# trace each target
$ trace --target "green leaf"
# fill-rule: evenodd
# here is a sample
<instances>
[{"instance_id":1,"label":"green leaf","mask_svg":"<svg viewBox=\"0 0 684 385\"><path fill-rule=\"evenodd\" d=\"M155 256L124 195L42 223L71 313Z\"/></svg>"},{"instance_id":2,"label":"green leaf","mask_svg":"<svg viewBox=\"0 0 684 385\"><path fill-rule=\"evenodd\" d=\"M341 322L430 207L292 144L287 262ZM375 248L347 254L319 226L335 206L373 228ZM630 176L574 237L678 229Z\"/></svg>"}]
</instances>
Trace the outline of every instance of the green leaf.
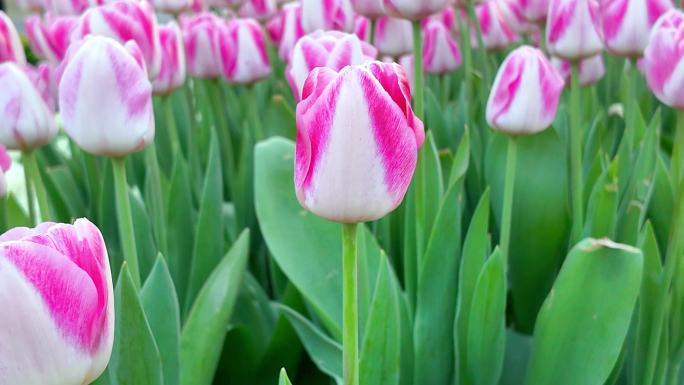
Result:
<instances>
[{"instance_id":1,"label":"green leaf","mask_svg":"<svg viewBox=\"0 0 684 385\"><path fill-rule=\"evenodd\" d=\"M162 364L158 348L144 312L134 284L126 264L121 270L115 292L115 336L109 370L117 385L163 385Z\"/></svg>"},{"instance_id":2,"label":"green leaf","mask_svg":"<svg viewBox=\"0 0 684 385\"><path fill-rule=\"evenodd\" d=\"M516 332L512 329L508 329L506 335L506 350L501 381L499 385L519 385L524 383L526 372L528 365L530 353L532 345L532 337L527 335L521 334Z\"/></svg>"},{"instance_id":3,"label":"green leaf","mask_svg":"<svg viewBox=\"0 0 684 385\"><path fill-rule=\"evenodd\" d=\"M163 374L165 385L179 385L180 351L180 311L174 285L165 260L161 254L157 258L156 262L143 286L140 294L143 307L160 352Z\"/></svg>"},{"instance_id":4,"label":"green leaf","mask_svg":"<svg viewBox=\"0 0 684 385\"><path fill-rule=\"evenodd\" d=\"M653 194L648 210L648 216L651 220L658 240L659 248L666 251L671 226L674 207L674 187L663 154L660 154L657 158L655 176L655 182Z\"/></svg>"},{"instance_id":5,"label":"green leaf","mask_svg":"<svg viewBox=\"0 0 684 385\"><path fill-rule=\"evenodd\" d=\"M292 385L287 375L285 368L282 368L280 372L279 380L278 385Z\"/></svg>"},{"instance_id":6,"label":"green leaf","mask_svg":"<svg viewBox=\"0 0 684 385\"><path fill-rule=\"evenodd\" d=\"M613 161L610 167L606 168L597 180L592 190L587 208L586 220L584 232L585 236L598 238L603 237L614 239L615 237L619 196L617 174L617 161Z\"/></svg>"},{"instance_id":7,"label":"green leaf","mask_svg":"<svg viewBox=\"0 0 684 385\"><path fill-rule=\"evenodd\" d=\"M415 195L415 218L416 228L415 230L417 258L417 264L419 271L427 246L428 238L432 232L432 228L438 214L444 190L441 166L438 153L432 135L429 131L424 142L418 153L418 161L412 184L414 188L413 191Z\"/></svg>"},{"instance_id":8,"label":"green leaf","mask_svg":"<svg viewBox=\"0 0 684 385\"><path fill-rule=\"evenodd\" d=\"M641 250L607 240L586 239L573 248L567 258L549 295L542 306L535 329L533 350L526 385L577 385L601 385L607 380L619 356L628 330L641 282L643 259Z\"/></svg>"},{"instance_id":9,"label":"green leaf","mask_svg":"<svg viewBox=\"0 0 684 385\"><path fill-rule=\"evenodd\" d=\"M7 210L8 228L21 227L28 227L33 226L27 213L25 213L14 194L10 192L5 199L7 204Z\"/></svg>"},{"instance_id":10,"label":"green leaf","mask_svg":"<svg viewBox=\"0 0 684 385\"><path fill-rule=\"evenodd\" d=\"M506 280L504 262L501 252L497 248L482 269L476 284L471 306L467 343L467 360L470 377L473 385L498 385L502 370L504 358L506 337L505 324L506 292Z\"/></svg>"},{"instance_id":11,"label":"green leaf","mask_svg":"<svg viewBox=\"0 0 684 385\"><path fill-rule=\"evenodd\" d=\"M86 206L82 191L76 182L68 167L66 166L58 166L46 170L46 173L59 196L66 206L66 207L71 218L75 218L81 216L87 212ZM54 202L54 197L50 200Z\"/></svg>"},{"instance_id":12,"label":"green leaf","mask_svg":"<svg viewBox=\"0 0 684 385\"><path fill-rule=\"evenodd\" d=\"M158 251L153 238L152 225L148 216L143 200L137 187L129 188L129 197L131 205L131 212L134 229L136 230L134 235L138 254L141 277L145 278L151 270L155 262Z\"/></svg>"},{"instance_id":13,"label":"green leaf","mask_svg":"<svg viewBox=\"0 0 684 385\"><path fill-rule=\"evenodd\" d=\"M220 358L227 327L241 284L247 263L249 244L249 231L245 230L211 274L200 291L183 328L181 336L181 385L211 385L217 365Z\"/></svg>"},{"instance_id":14,"label":"green leaf","mask_svg":"<svg viewBox=\"0 0 684 385\"><path fill-rule=\"evenodd\" d=\"M164 255L168 255L167 245L166 216L166 198L162 191L162 178L156 153L156 145L153 141L144 152L146 173L145 174L144 197L145 206L147 207L148 215L151 219L155 242L159 251ZM179 154L178 158L183 158Z\"/></svg>"}]
</instances>

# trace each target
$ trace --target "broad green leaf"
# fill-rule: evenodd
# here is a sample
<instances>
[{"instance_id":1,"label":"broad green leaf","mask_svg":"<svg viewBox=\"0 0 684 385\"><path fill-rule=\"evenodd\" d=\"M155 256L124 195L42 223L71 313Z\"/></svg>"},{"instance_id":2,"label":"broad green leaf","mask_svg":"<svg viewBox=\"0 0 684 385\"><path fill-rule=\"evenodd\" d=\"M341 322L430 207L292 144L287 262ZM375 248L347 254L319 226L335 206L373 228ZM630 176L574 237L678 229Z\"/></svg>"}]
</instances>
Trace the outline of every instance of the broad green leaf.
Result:
<instances>
[{"instance_id":1,"label":"broad green leaf","mask_svg":"<svg viewBox=\"0 0 684 385\"><path fill-rule=\"evenodd\" d=\"M506 335L506 348L505 357L500 385L519 385L524 383L527 368L532 344L532 337L530 336L518 333L512 329L508 329Z\"/></svg>"},{"instance_id":2,"label":"broad green leaf","mask_svg":"<svg viewBox=\"0 0 684 385\"><path fill-rule=\"evenodd\" d=\"M125 263L121 270L115 292L115 335L109 371L117 385L163 385L162 365L159 350L147 320L134 284Z\"/></svg>"},{"instance_id":3,"label":"broad green leaf","mask_svg":"<svg viewBox=\"0 0 684 385\"><path fill-rule=\"evenodd\" d=\"M661 153L657 158L656 164L654 189L652 199L648 209L648 215L652 222L660 249L666 250L669 237L674 207L674 188L666 163L665 156Z\"/></svg>"},{"instance_id":4,"label":"broad green leaf","mask_svg":"<svg viewBox=\"0 0 684 385\"><path fill-rule=\"evenodd\" d=\"M417 257L419 274L425 252L433 226L439 211L444 190L441 166L438 153L432 134L429 131L424 142L418 153L418 162L412 183L414 188L413 191L415 195L415 217L416 227L415 232Z\"/></svg>"},{"instance_id":5,"label":"broad green leaf","mask_svg":"<svg viewBox=\"0 0 684 385\"><path fill-rule=\"evenodd\" d=\"M471 305L467 342L467 358L469 377L474 385L497 385L501 375L504 359L506 336L505 325L506 291L506 280L504 262L501 252L497 248L483 267L476 284Z\"/></svg>"},{"instance_id":6,"label":"broad green leaf","mask_svg":"<svg viewBox=\"0 0 684 385\"><path fill-rule=\"evenodd\" d=\"M278 385L292 385L292 384L287 375L285 368L282 368L280 372L280 375Z\"/></svg>"},{"instance_id":7,"label":"broad green leaf","mask_svg":"<svg viewBox=\"0 0 684 385\"><path fill-rule=\"evenodd\" d=\"M85 201L82 191L75 180L74 177L66 166L60 166L56 167L52 167L45 172L54 186L56 192L64 203L71 218L76 218L83 215L87 212Z\"/></svg>"},{"instance_id":8,"label":"broad green leaf","mask_svg":"<svg viewBox=\"0 0 684 385\"><path fill-rule=\"evenodd\" d=\"M214 270L206 281L198 294L182 330L181 339L181 385L211 385L221 353L229 320L239 291L247 263L249 244L249 231L245 230Z\"/></svg>"},{"instance_id":9,"label":"broad green leaf","mask_svg":"<svg viewBox=\"0 0 684 385\"><path fill-rule=\"evenodd\" d=\"M616 227L619 196L617 176L617 161L613 161L609 168L605 169L596 182L593 188L589 199L587 208L584 235L590 237L600 238L602 237L615 238L615 233Z\"/></svg>"},{"instance_id":10,"label":"broad green leaf","mask_svg":"<svg viewBox=\"0 0 684 385\"><path fill-rule=\"evenodd\" d=\"M164 381L164 385L179 385L180 351L180 311L174 285L165 260L161 254L157 258L156 262L143 286L140 294L143 307L160 353Z\"/></svg>"},{"instance_id":11,"label":"broad green leaf","mask_svg":"<svg viewBox=\"0 0 684 385\"><path fill-rule=\"evenodd\" d=\"M153 141L144 152L146 170L144 190L144 200L148 215L151 220L154 237L158 250L164 255L168 255L167 245L166 212L166 202L165 197L162 191L162 178L156 153L156 145ZM178 158L183 158L179 154Z\"/></svg>"},{"instance_id":12,"label":"broad green leaf","mask_svg":"<svg viewBox=\"0 0 684 385\"><path fill-rule=\"evenodd\" d=\"M18 227L29 227L33 226L28 215L22 208L14 194L10 193L6 196L7 212L7 218L8 222L7 224L9 228Z\"/></svg>"},{"instance_id":13,"label":"broad green leaf","mask_svg":"<svg viewBox=\"0 0 684 385\"><path fill-rule=\"evenodd\" d=\"M152 225L148 216L143 200L137 187L135 187L129 190L129 198L131 206L131 212L135 234L134 234L139 260L140 272L143 279L149 274L155 262L158 251L153 238Z\"/></svg>"},{"instance_id":14,"label":"broad green leaf","mask_svg":"<svg viewBox=\"0 0 684 385\"><path fill-rule=\"evenodd\" d=\"M586 239L573 248L567 258L550 293L542 306L535 329L533 350L526 385L577 385L601 385L608 379L621 351L628 330L641 282L643 259L641 251L632 247L615 243L606 239L600 240Z\"/></svg>"}]
</instances>

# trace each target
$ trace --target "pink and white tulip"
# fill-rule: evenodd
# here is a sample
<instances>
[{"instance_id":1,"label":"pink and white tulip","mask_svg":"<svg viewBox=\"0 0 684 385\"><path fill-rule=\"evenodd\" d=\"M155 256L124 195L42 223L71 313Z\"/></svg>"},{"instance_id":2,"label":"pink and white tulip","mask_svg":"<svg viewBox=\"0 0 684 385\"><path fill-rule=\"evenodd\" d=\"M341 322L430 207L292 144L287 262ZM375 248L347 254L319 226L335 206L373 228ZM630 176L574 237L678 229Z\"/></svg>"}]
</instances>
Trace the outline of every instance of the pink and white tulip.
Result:
<instances>
[{"instance_id":1,"label":"pink and white tulip","mask_svg":"<svg viewBox=\"0 0 684 385\"><path fill-rule=\"evenodd\" d=\"M519 37L512 27L509 25L498 1L496 0L489 0L476 6L476 15L480 26L483 43L486 50L491 51L505 48L519 40ZM477 47L478 41L475 29L471 30L471 40L473 47Z\"/></svg>"},{"instance_id":2,"label":"pink and white tulip","mask_svg":"<svg viewBox=\"0 0 684 385\"><path fill-rule=\"evenodd\" d=\"M442 22L432 20L423 28L424 38L423 55L425 72L433 74L444 74L453 71L459 67L462 61L460 51L456 40L452 37L447 28Z\"/></svg>"},{"instance_id":3,"label":"pink and white tulip","mask_svg":"<svg viewBox=\"0 0 684 385\"><path fill-rule=\"evenodd\" d=\"M263 32L260 25L254 19L235 19L230 21L226 27L221 30L219 36L219 52L224 76L232 83L247 84L257 81L269 75L271 70Z\"/></svg>"},{"instance_id":4,"label":"pink and white tulip","mask_svg":"<svg viewBox=\"0 0 684 385\"><path fill-rule=\"evenodd\" d=\"M415 116L411 107L411 94L404 70L397 64L373 62L362 65L345 67L340 73L325 67L315 69L308 78L304 87L303 98L297 107L297 139L295 159L295 187L297 198L302 206L316 215L336 222L353 223L376 220L391 212L401 203L411 181L416 166L418 150L424 141L423 123Z\"/></svg>"},{"instance_id":5,"label":"pink and white tulip","mask_svg":"<svg viewBox=\"0 0 684 385\"><path fill-rule=\"evenodd\" d=\"M27 13L40 13L44 11L45 2L42 0L18 0L14 2L21 10Z\"/></svg>"},{"instance_id":6,"label":"pink and white tulip","mask_svg":"<svg viewBox=\"0 0 684 385\"><path fill-rule=\"evenodd\" d=\"M37 66L27 65L22 68L35 87L36 89L43 99L51 112L56 111L56 86L55 71L51 65L47 63L42 63Z\"/></svg>"},{"instance_id":7,"label":"pink and white tulip","mask_svg":"<svg viewBox=\"0 0 684 385\"><path fill-rule=\"evenodd\" d=\"M361 41L357 36L336 31L320 31L303 37L295 46L290 63L285 72L296 99L299 100L303 90L305 82L311 71L318 67L327 67L335 71L339 71L344 67L350 65L357 65L374 60L377 56L377 50L369 44Z\"/></svg>"},{"instance_id":8,"label":"pink and white tulip","mask_svg":"<svg viewBox=\"0 0 684 385\"><path fill-rule=\"evenodd\" d=\"M153 140L155 132L154 117L152 105L152 88L146 74L144 61L139 50L133 41L128 42L125 47L113 39L99 36L91 36L85 40L80 47L74 47L75 52L70 52L59 86L59 103L65 131L78 146L91 154L105 156L118 157L142 150Z\"/></svg>"},{"instance_id":9,"label":"pink and white tulip","mask_svg":"<svg viewBox=\"0 0 684 385\"><path fill-rule=\"evenodd\" d=\"M301 0L302 10L302 24L305 32L312 33L318 30L338 30L346 32L352 32L355 25L356 15L353 10L351 5L350 0Z\"/></svg>"},{"instance_id":10,"label":"pink and white tulip","mask_svg":"<svg viewBox=\"0 0 684 385\"><path fill-rule=\"evenodd\" d=\"M599 54L599 55L581 60L578 64L578 80L580 85L585 86L589 86L594 84L600 80L605 75L605 69L603 55ZM551 62L565 80L567 85L569 84L572 71L572 65L569 61L553 57Z\"/></svg>"},{"instance_id":11,"label":"pink and white tulip","mask_svg":"<svg viewBox=\"0 0 684 385\"><path fill-rule=\"evenodd\" d=\"M684 109L684 51L682 47L684 43L684 12L673 9L664 14L654 25L641 62L641 68L646 78L649 87L659 100L668 106L678 109Z\"/></svg>"},{"instance_id":12,"label":"pink and white tulip","mask_svg":"<svg viewBox=\"0 0 684 385\"><path fill-rule=\"evenodd\" d=\"M186 55L187 72L190 76L202 78L215 78L221 76L222 72L222 67L220 57L218 50L218 40L219 30L225 27L225 23L222 19L210 12L204 12L190 16L181 16L180 20Z\"/></svg>"},{"instance_id":13,"label":"pink and white tulip","mask_svg":"<svg viewBox=\"0 0 684 385\"><path fill-rule=\"evenodd\" d=\"M0 63L0 116L0 143L5 145L8 149L29 150L47 144L57 133L57 127L54 121L54 117L45 101L25 71L13 62Z\"/></svg>"},{"instance_id":14,"label":"pink and white tulip","mask_svg":"<svg viewBox=\"0 0 684 385\"><path fill-rule=\"evenodd\" d=\"M54 15L59 16L76 16L82 14L90 5L88 0L44 0L45 8L48 12Z\"/></svg>"},{"instance_id":15,"label":"pink and white tulip","mask_svg":"<svg viewBox=\"0 0 684 385\"><path fill-rule=\"evenodd\" d=\"M519 0L496 0L505 20L514 32L521 35L533 32L537 26L529 22L525 16Z\"/></svg>"},{"instance_id":16,"label":"pink and white tulip","mask_svg":"<svg viewBox=\"0 0 684 385\"><path fill-rule=\"evenodd\" d=\"M0 10L0 63L8 61L14 62L21 65L25 65L27 63L23 48L17 31L13 23L7 14Z\"/></svg>"},{"instance_id":17,"label":"pink and white tulip","mask_svg":"<svg viewBox=\"0 0 684 385\"><path fill-rule=\"evenodd\" d=\"M546 36L547 49L551 55L564 59L574 61L593 56L601 52L603 46L599 23L599 4L594 0L550 0L546 29Z\"/></svg>"},{"instance_id":18,"label":"pink and white tulip","mask_svg":"<svg viewBox=\"0 0 684 385\"><path fill-rule=\"evenodd\" d=\"M413 20L420 20L426 17L441 11L447 6L448 2L447 0L383 0L388 14L397 17Z\"/></svg>"},{"instance_id":19,"label":"pink and white tulip","mask_svg":"<svg viewBox=\"0 0 684 385\"><path fill-rule=\"evenodd\" d=\"M58 65L63 59L72 41L71 34L78 22L78 18L73 16L63 16L59 17L47 16L44 20L35 14L26 19L25 24L25 29L29 43L34 53L39 57L49 62L54 65Z\"/></svg>"},{"instance_id":20,"label":"pink and white tulip","mask_svg":"<svg viewBox=\"0 0 684 385\"><path fill-rule=\"evenodd\" d=\"M7 193L7 183L6 179L5 174L9 169L11 167L12 161L4 145L0 144L0 199L4 198Z\"/></svg>"},{"instance_id":21,"label":"pink and white tulip","mask_svg":"<svg viewBox=\"0 0 684 385\"><path fill-rule=\"evenodd\" d=\"M161 70L157 78L152 81L153 90L155 94L167 94L180 87L184 84L186 77L186 67L184 47L180 29L178 25L175 21L171 21L165 25L159 27L159 32L162 50Z\"/></svg>"},{"instance_id":22,"label":"pink and white tulip","mask_svg":"<svg viewBox=\"0 0 684 385\"><path fill-rule=\"evenodd\" d=\"M249 0L241 6L239 13L240 17L245 18L252 18L261 21L265 21L270 19L275 16L278 12L278 6L275 0Z\"/></svg>"},{"instance_id":23,"label":"pink and white tulip","mask_svg":"<svg viewBox=\"0 0 684 385\"><path fill-rule=\"evenodd\" d=\"M651 29L660 16L674 6L670 0L602 0L600 4L601 8L601 20L604 43L608 51L616 55L628 57L640 57L645 49Z\"/></svg>"},{"instance_id":24,"label":"pink and white tulip","mask_svg":"<svg viewBox=\"0 0 684 385\"><path fill-rule=\"evenodd\" d=\"M131 40L136 43L143 55L150 79L155 78L159 73L161 62L161 48L156 17L150 3L130 0L119 0L108 4L91 9L84 14L79 24L74 31L75 38L81 39L88 35L95 35L113 38L123 44Z\"/></svg>"},{"instance_id":25,"label":"pink and white tulip","mask_svg":"<svg viewBox=\"0 0 684 385\"><path fill-rule=\"evenodd\" d=\"M383 0L351 0L352 7L357 14L373 19L376 19L386 15L386 13Z\"/></svg>"},{"instance_id":26,"label":"pink and white tulip","mask_svg":"<svg viewBox=\"0 0 684 385\"><path fill-rule=\"evenodd\" d=\"M486 120L492 128L513 135L537 133L549 127L555 118L561 92L564 86L564 82L562 77L540 50L527 46L522 46L511 52L502 64L495 79L488 101L486 109Z\"/></svg>"},{"instance_id":27,"label":"pink and white tulip","mask_svg":"<svg viewBox=\"0 0 684 385\"><path fill-rule=\"evenodd\" d=\"M147 0L150 1L156 11L170 14L177 15L187 10L191 9L192 5L192 0Z\"/></svg>"},{"instance_id":28,"label":"pink and white tulip","mask_svg":"<svg viewBox=\"0 0 684 385\"><path fill-rule=\"evenodd\" d=\"M548 13L549 5L549 0L518 0L522 13L527 20L531 23L542 25L546 21Z\"/></svg>"},{"instance_id":29,"label":"pink and white tulip","mask_svg":"<svg viewBox=\"0 0 684 385\"><path fill-rule=\"evenodd\" d=\"M301 3L294 1L284 5L280 13L269 22L267 26L267 30L272 41L277 44L279 57L285 62L289 62L294 47L298 40L305 35L302 25L302 16Z\"/></svg>"},{"instance_id":30,"label":"pink and white tulip","mask_svg":"<svg viewBox=\"0 0 684 385\"><path fill-rule=\"evenodd\" d=\"M398 57L413 52L413 34L412 25L409 20L391 17L382 17L376 21L375 40L375 45L381 54L393 57Z\"/></svg>"},{"instance_id":31,"label":"pink and white tulip","mask_svg":"<svg viewBox=\"0 0 684 385\"><path fill-rule=\"evenodd\" d=\"M10 310L0 318L0 359L3 364L0 370L0 384L90 384L105 370L111 355L114 333L114 306L112 280L105 243L99 229L86 219L79 219L73 225L44 223L33 229L16 228L0 235L0 306Z\"/></svg>"}]
</instances>

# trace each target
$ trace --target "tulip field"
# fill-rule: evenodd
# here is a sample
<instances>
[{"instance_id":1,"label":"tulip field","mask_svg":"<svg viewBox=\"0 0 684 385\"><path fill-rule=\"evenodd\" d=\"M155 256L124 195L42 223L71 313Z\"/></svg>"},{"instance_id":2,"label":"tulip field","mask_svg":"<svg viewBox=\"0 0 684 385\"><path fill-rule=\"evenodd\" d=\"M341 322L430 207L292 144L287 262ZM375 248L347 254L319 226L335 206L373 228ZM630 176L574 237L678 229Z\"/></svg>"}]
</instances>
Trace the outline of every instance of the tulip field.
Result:
<instances>
[{"instance_id":1,"label":"tulip field","mask_svg":"<svg viewBox=\"0 0 684 385\"><path fill-rule=\"evenodd\" d=\"M0 385L684 385L684 10L677 0L0 0Z\"/></svg>"}]
</instances>

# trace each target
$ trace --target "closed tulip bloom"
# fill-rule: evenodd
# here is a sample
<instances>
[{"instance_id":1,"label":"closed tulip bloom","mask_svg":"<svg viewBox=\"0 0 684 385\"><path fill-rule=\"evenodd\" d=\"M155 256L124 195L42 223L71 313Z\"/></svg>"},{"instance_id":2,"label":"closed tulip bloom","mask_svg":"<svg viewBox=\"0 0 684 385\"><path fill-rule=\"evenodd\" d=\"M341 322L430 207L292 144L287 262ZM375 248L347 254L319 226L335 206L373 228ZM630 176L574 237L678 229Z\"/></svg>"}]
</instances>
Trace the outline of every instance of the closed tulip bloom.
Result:
<instances>
[{"instance_id":1,"label":"closed tulip bloom","mask_svg":"<svg viewBox=\"0 0 684 385\"><path fill-rule=\"evenodd\" d=\"M593 0L550 0L548 16L547 15L546 38L548 51L554 56L564 59L574 61L593 56L599 53L603 47L602 39L599 31L599 14L598 3Z\"/></svg>"},{"instance_id":2,"label":"closed tulip bloom","mask_svg":"<svg viewBox=\"0 0 684 385\"><path fill-rule=\"evenodd\" d=\"M386 13L383 0L351 0L352 7L357 14L373 19L376 19L382 16L386 16Z\"/></svg>"},{"instance_id":3,"label":"closed tulip bloom","mask_svg":"<svg viewBox=\"0 0 684 385\"><path fill-rule=\"evenodd\" d=\"M413 34L412 25L409 20L391 17L382 17L376 21L375 40L375 45L381 54L393 57L397 57L413 52Z\"/></svg>"},{"instance_id":4,"label":"closed tulip bloom","mask_svg":"<svg viewBox=\"0 0 684 385\"><path fill-rule=\"evenodd\" d=\"M49 12L54 15L61 16L74 16L82 14L89 6L88 0L44 0L45 5L45 9Z\"/></svg>"},{"instance_id":5,"label":"closed tulip bloom","mask_svg":"<svg viewBox=\"0 0 684 385\"><path fill-rule=\"evenodd\" d=\"M496 0L490 0L481 4L476 7L476 13L480 26L482 38L485 49L489 51L503 49L519 40L519 36L508 23L504 14L499 4ZM474 47L477 47L478 41L475 30L471 30L471 41Z\"/></svg>"},{"instance_id":6,"label":"closed tulip bloom","mask_svg":"<svg viewBox=\"0 0 684 385\"><path fill-rule=\"evenodd\" d=\"M105 244L99 229L86 219L79 219L73 225L44 223L33 229L15 228L0 236L0 306L9 310L0 319L0 359L2 363L0 381L1 385L66 384L90 384L105 370L111 355L114 333L114 305L111 273Z\"/></svg>"},{"instance_id":7,"label":"closed tulip bloom","mask_svg":"<svg viewBox=\"0 0 684 385\"><path fill-rule=\"evenodd\" d=\"M411 94L404 70L397 64L371 62L363 65L345 67L340 73L326 67L314 69L304 85L303 99L297 106L297 139L295 161L295 187L297 198L302 206L318 216L341 223L353 223L376 220L391 212L401 203L415 171L418 150L424 139L423 123L414 115L411 106Z\"/></svg>"},{"instance_id":8,"label":"closed tulip bloom","mask_svg":"<svg viewBox=\"0 0 684 385\"><path fill-rule=\"evenodd\" d=\"M441 22L432 20L423 29L425 43L423 47L424 68L427 73L436 74L444 74L453 71L459 67L462 61L460 51L457 42L450 34L445 25Z\"/></svg>"},{"instance_id":9,"label":"closed tulip bloom","mask_svg":"<svg viewBox=\"0 0 684 385\"><path fill-rule=\"evenodd\" d=\"M486 117L489 124L494 129L514 135L537 133L549 127L555 118L561 92L564 86L562 77L540 50L527 46L522 46L511 52L502 64L495 79L488 101L486 109Z\"/></svg>"},{"instance_id":10,"label":"closed tulip bloom","mask_svg":"<svg viewBox=\"0 0 684 385\"><path fill-rule=\"evenodd\" d=\"M26 59L20 39L16 29L10 18L0 9L0 63L8 61L14 62L22 65L26 64Z\"/></svg>"},{"instance_id":11,"label":"closed tulip bloom","mask_svg":"<svg viewBox=\"0 0 684 385\"><path fill-rule=\"evenodd\" d=\"M222 68L218 50L218 38L219 30L224 27L224 21L212 13L208 12L204 12L199 14L191 16L181 16L181 26L185 49L188 75L201 78L213 78L221 76L222 72Z\"/></svg>"},{"instance_id":12,"label":"closed tulip bloom","mask_svg":"<svg viewBox=\"0 0 684 385\"><path fill-rule=\"evenodd\" d=\"M147 0L150 1L156 11L177 15L187 10L191 9L192 4L192 0Z\"/></svg>"},{"instance_id":13,"label":"closed tulip bloom","mask_svg":"<svg viewBox=\"0 0 684 385\"><path fill-rule=\"evenodd\" d=\"M24 70L14 63L10 62L0 63L0 116L0 143L4 144L7 148L21 150L29 150L44 145L54 138L57 133L57 127L54 121L54 117L45 101Z\"/></svg>"},{"instance_id":14,"label":"closed tulip bloom","mask_svg":"<svg viewBox=\"0 0 684 385\"><path fill-rule=\"evenodd\" d=\"M27 18L25 22L25 29L29 43L34 53L39 57L49 62L54 65L58 65L63 59L72 40L71 34L78 22L78 18L73 16L64 16L58 17L48 16L43 20L38 15L34 15Z\"/></svg>"},{"instance_id":15,"label":"closed tulip bloom","mask_svg":"<svg viewBox=\"0 0 684 385\"><path fill-rule=\"evenodd\" d=\"M533 32L536 26L528 21L522 11L519 0L496 0L504 18L513 31L518 34L527 34Z\"/></svg>"},{"instance_id":16,"label":"closed tulip bloom","mask_svg":"<svg viewBox=\"0 0 684 385\"><path fill-rule=\"evenodd\" d=\"M18 0L14 3L22 10L27 13L40 13L44 11L45 4L43 0Z\"/></svg>"},{"instance_id":17,"label":"closed tulip bloom","mask_svg":"<svg viewBox=\"0 0 684 385\"><path fill-rule=\"evenodd\" d=\"M279 14L268 23L267 28L270 37L276 44L278 48L278 52L280 59L288 63L294 47L298 40L305 35L302 25L302 17L301 4L295 1L285 4Z\"/></svg>"},{"instance_id":18,"label":"closed tulip bloom","mask_svg":"<svg viewBox=\"0 0 684 385\"><path fill-rule=\"evenodd\" d=\"M339 30L347 32L353 31L355 22L355 14L353 11L350 0L301 0L302 8L302 24L305 32L312 33L318 30Z\"/></svg>"},{"instance_id":19,"label":"closed tulip bloom","mask_svg":"<svg viewBox=\"0 0 684 385\"><path fill-rule=\"evenodd\" d=\"M111 3L91 9L84 14L74 33L77 38L83 38L88 35L95 35L113 38L123 44L131 40L136 43L143 55L150 79L155 78L159 73L161 62L161 48L156 17L150 3L130 0L119 0Z\"/></svg>"},{"instance_id":20,"label":"closed tulip bloom","mask_svg":"<svg viewBox=\"0 0 684 385\"><path fill-rule=\"evenodd\" d=\"M232 19L225 28L220 29L218 42L221 61L224 75L231 83L246 84L255 82L269 75L271 70L263 33L260 25L254 19Z\"/></svg>"},{"instance_id":21,"label":"closed tulip bloom","mask_svg":"<svg viewBox=\"0 0 684 385\"><path fill-rule=\"evenodd\" d=\"M424 19L423 18L422 26L424 27L431 21L438 21L444 24L450 32L457 33L459 32L459 28L458 21L457 17L460 17L454 7L448 6L440 12Z\"/></svg>"},{"instance_id":22,"label":"closed tulip bloom","mask_svg":"<svg viewBox=\"0 0 684 385\"><path fill-rule=\"evenodd\" d=\"M152 82L153 90L155 94L167 94L184 84L186 77L186 68L184 47L180 29L178 25L175 21L171 21L158 29L162 48L162 54L161 69L159 75Z\"/></svg>"},{"instance_id":23,"label":"closed tulip bloom","mask_svg":"<svg viewBox=\"0 0 684 385\"><path fill-rule=\"evenodd\" d=\"M278 7L275 0L250 0L241 5L239 13L241 18L252 18L260 21L264 21L268 20L276 15L278 11Z\"/></svg>"},{"instance_id":24,"label":"closed tulip bloom","mask_svg":"<svg viewBox=\"0 0 684 385\"><path fill-rule=\"evenodd\" d=\"M630 57L640 57L645 49L651 29L660 16L674 6L670 0L602 0L600 4L604 43L608 51L616 55Z\"/></svg>"},{"instance_id":25,"label":"closed tulip bloom","mask_svg":"<svg viewBox=\"0 0 684 385\"><path fill-rule=\"evenodd\" d=\"M152 88L147 76L142 55L133 41L123 46L112 39L98 36L86 39L80 47L74 47L76 52L70 55L59 85L59 103L65 131L79 147L94 155L118 157L142 150L153 140L155 131L151 96Z\"/></svg>"},{"instance_id":26,"label":"closed tulip bloom","mask_svg":"<svg viewBox=\"0 0 684 385\"><path fill-rule=\"evenodd\" d=\"M578 64L578 80L580 85L585 86L589 86L594 84L600 80L605 74L605 69L603 56L601 54L581 60ZM572 72L572 66L569 61L553 57L551 62L561 75L568 85Z\"/></svg>"},{"instance_id":27,"label":"closed tulip bloom","mask_svg":"<svg viewBox=\"0 0 684 385\"><path fill-rule=\"evenodd\" d=\"M0 143L0 199L4 198L7 193L7 183L6 179L5 174L9 169L11 165L12 161L5 147Z\"/></svg>"},{"instance_id":28,"label":"closed tulip bloom","mask_svg":"<svg viewBox=\"0 0 684 385\"><path fill-rule=\"evenodd\" d=\"M361 41L357 36L336 31L320 32L305 36L295 45L290 63L285 72L296 99L299 100L306 80L312 70L317 67L328 67L337 72L347 65L358 65L375 59L377 55L377 50L369 44Z\"/></svg>"},{"instance_id":29,"label":"closed tulip bloom","mask_svg":"<svg viewBox=\"0 0 684 385\"><path fill-rule=\"evenodd\" d=\"M426 17L441 11L447 6L448 0L384 0L385 7L388 13L389 14L394 16L412 20L420 20Z\"/></svg>"},{"instance_id":30,"label":"closed tulip bloom","mask_svg":"<svg viewBox=\"0 0 684 385\"><path fill-rule=\"evenodd\" d=\"M22 68L48 107L51 112L56 111L56 89L54 69L48 63L42 63L37 66L27 65Z\"/></svg>"},{"instance_id":31,"label":"closed tulip bloom","mask_svg":"<svg viewBox=\"0 0 684 385\"><path fill-rule=\"evenodd\" d=\"M660 101L676 109L684 109L684 52L681 48L684 44L684 13L673 9L664 14L655 24L646 47L641 67L649 87Z\"/></svg>"},{"instance_id":32,"label":"closed tulip bloom","mask_svg":"<svg viewBox=\"0 0 684 385\"><path fill-rule=\"evenodd\" d=\"M518 1L522 12L524 16L529 22L537 24L543 24L546 20L548 12L549 6L549 0L513 0Z\"/></svg>"}]
</instances>

